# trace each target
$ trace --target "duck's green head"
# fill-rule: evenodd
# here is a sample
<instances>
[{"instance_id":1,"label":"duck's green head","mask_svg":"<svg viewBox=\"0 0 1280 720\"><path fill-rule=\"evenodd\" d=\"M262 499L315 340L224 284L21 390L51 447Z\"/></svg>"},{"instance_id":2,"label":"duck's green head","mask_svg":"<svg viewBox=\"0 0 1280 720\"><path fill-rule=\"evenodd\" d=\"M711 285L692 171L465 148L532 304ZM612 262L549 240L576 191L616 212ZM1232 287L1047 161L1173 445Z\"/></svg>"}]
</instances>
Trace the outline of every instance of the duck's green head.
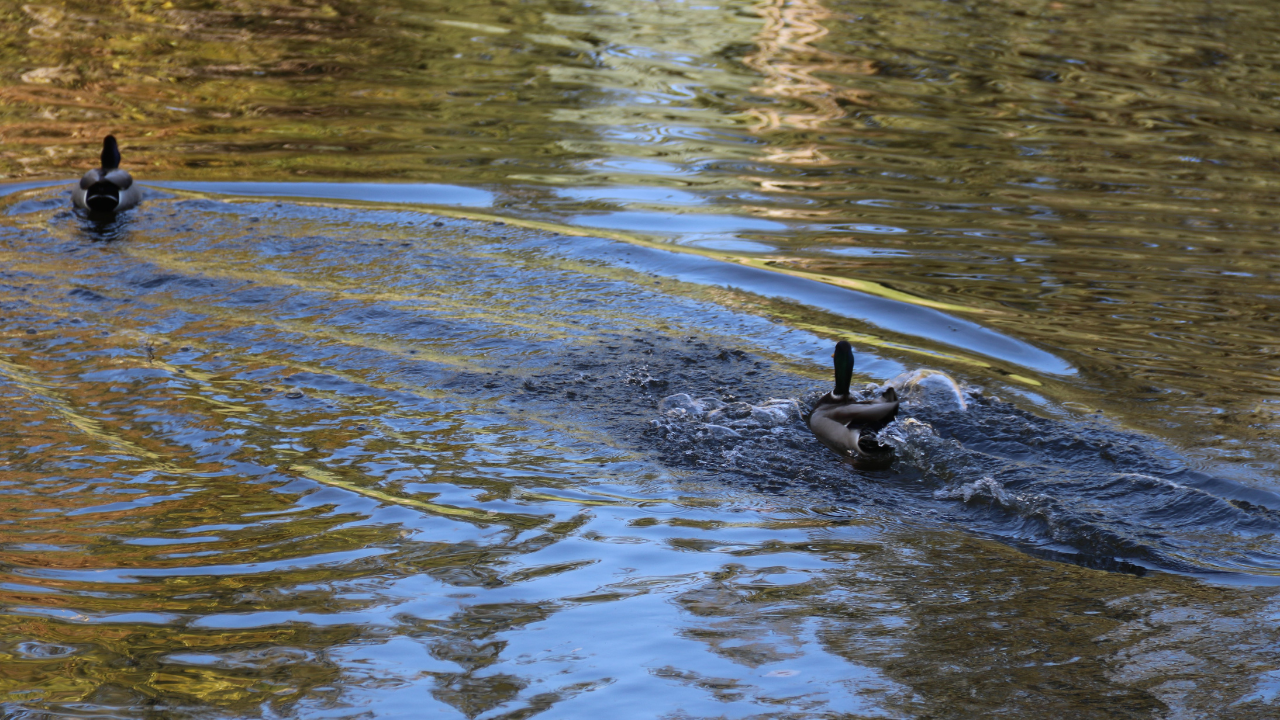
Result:
<instances>
[{"instance_id":1,"label":"duck's green head","mask_svg":"<svg viewBox=\"0 0 1280 720\"><path fill-rule=\"evenodd\" d=\"M116 138L113 136L109 135L104 138L101 159L103 169L110 170L119 168L121 157Z\"/></svg>"},{"instance_id":2,"label":"duck's green head","mask_svg":"<svg viewBox=\"0 0 1280 720\"><path fill-rule=\"evenodd\" d=\"M851 346L847 341L841 340L837 344L833 353L835 381L835 387L833 394L839 396L847 395L849 391L854 364L854 358Z\"/></svg>"}]
</instances>

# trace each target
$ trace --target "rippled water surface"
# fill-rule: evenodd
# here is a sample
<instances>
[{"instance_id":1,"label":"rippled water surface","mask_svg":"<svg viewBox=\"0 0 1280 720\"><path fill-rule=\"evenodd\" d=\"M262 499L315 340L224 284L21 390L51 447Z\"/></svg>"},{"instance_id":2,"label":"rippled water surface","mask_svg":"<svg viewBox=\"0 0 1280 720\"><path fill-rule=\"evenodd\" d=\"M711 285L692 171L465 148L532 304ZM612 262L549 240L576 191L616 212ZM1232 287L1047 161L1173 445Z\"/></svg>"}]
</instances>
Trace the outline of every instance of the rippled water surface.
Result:
<instances>
[{"instance_id":1,"label":"rippled water surface","mask_svg":"<svg viewBox=\"0 0 1280 720\"><path fill-rule=\"evenodd\" d=\"M1280 489L1277 256L1280 17L1264 2L629 2L156 2L0 7L0 425L0 707L11 717L932 718L1275 718L1280 702ZM816 444L799 415L828 384L834 339L854 341L859 385L894 384L907 402L885 434L899 458L887 471L856 471ZM71 212L70 181L95 161L104 134L120 137L126 166L149 187L144 205L111 222Z\"/></svg>"}]
</instances>

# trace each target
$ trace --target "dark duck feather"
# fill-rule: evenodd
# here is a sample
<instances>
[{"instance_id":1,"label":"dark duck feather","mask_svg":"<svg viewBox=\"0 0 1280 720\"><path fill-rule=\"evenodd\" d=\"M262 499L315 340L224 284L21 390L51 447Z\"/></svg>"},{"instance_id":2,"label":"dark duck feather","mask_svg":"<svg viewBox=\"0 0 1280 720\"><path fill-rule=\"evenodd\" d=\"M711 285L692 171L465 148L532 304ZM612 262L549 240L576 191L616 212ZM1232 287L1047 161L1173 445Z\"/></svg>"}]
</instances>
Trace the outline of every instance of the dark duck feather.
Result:
<instances>
[{"instance_id":1,"label":"dark duck feather","mask_svg":"<svg viewBox=\"0 0 1280 720\"><path fill-rule=\"evenodd\" d=\"M835 389L818 400L808 419L808 425L818 440L845 459L860 467L871 467L887 465L893 460L893 449L879 442L875 434L896 417L899 405L895 389L887 387L878 399L869 401L855 400L850 393L850 385L854 363L853 353L849 342L839 341L833 354L835 375Z\"/></svg>"},{"instance_id":2,"label":"dark duck feather","mask_svg":"<svg viewBox=\"0 0 1280 720\"><path fill-rule=\"evenodd\" d=\"M87 171L73 191L73 204L77 207L96 213L105 214L119 212L136 206L141 201L141 189L135 185L131 176L128 172L119 168L121 157L116 139L109 135L104 138L101 159L101 168Z\"/></svg>"}]
</instances>

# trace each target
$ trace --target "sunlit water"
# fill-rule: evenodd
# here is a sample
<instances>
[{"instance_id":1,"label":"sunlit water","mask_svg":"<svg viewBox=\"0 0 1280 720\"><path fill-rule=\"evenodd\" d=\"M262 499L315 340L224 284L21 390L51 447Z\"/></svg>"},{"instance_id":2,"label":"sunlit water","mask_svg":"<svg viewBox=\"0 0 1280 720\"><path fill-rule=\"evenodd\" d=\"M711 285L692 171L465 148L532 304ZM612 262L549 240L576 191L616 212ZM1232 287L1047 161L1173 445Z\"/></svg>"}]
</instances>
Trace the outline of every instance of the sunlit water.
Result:
<instances>
[{"instance_id":1,"label":"sunlit water","mask_svg":"<svg viewBox=\"0 0 1280 720\"><path fill-rule=\"evenodd\" d=\"M0 259L0 702L12 717L1007 717L1272 718L1280 701L1277 384L1277 16L1267 3L680 3L296 3L291 4L71 3L3 8ZM829 347L840 336L855 342L860 384L893 382L908 401L886 436L899 460L887 471L854 471L813 441L798 415L829 382ZM112 223L71 213L69 180L91 164L106 132L120 136L126 165L150 186L145 204Z\"/></svg>"}]
</instances>

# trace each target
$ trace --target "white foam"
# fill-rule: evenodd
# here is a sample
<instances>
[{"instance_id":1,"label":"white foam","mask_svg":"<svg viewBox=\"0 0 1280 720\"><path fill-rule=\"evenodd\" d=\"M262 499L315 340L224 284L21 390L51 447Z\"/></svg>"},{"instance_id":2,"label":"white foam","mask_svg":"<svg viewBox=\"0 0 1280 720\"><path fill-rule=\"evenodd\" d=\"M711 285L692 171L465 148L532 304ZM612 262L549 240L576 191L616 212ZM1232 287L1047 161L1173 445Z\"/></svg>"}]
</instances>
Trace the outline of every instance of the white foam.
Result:
<instances>
[{"instance_id":1,"label":"white foam","mask_svg":"<svg viewBox=\"0 0 1280 720\"><path fill-rule=\"evenodd\" d=\"M966 503L976 497L992 499L999 504L1006 507L1010 505L1011 498L1000 482L989 476L984 476L978 480L952 488L941 489L935 492L934 497L940 499L959 499Z\"/></svg>"}]
</instances>

